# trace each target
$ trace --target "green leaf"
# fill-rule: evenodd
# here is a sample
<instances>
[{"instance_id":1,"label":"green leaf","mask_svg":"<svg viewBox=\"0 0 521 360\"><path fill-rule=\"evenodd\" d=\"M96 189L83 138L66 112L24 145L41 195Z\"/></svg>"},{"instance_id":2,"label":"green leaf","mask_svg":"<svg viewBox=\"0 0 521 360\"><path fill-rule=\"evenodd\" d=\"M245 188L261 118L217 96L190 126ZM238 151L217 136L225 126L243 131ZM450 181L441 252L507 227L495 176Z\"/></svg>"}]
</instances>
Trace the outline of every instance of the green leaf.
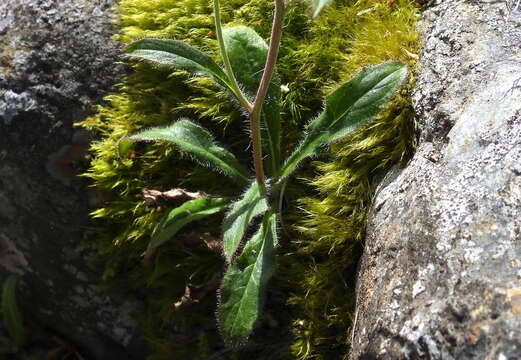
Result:
<instances>
[{"instance_id":1,"label":"green leaf","mask_svg":"<svg viewBox=\"0 0 521 360\"><path fill-rule=\"evenodd\" d=\"M407 68L404 64L397 62L389 62L364 69L350 81L336 90L326 98L324 112L309 124L307 135L286 161L278 177L278 181L290 175L302 160L315 154L320 146L331 143L340 139L375 117L383 106L387 104L405 80L407 75Z\"/></svg>"},{"instance_id":2,"label":"green leaf","mask_svg":"<svg viewBox=\"0 0 521 360\"><path fill-rule=\"evenodd\" d=\"M275 212L269 212L265 216L258 232L249 240L240 256L227 268L220 291L220 302L218 310L218 319L224 340L229 346L237 347L244 343L251 333L260 315L268 281L275 271L275 246L277 245L276 216Z\"/></svg>"},{"instance_id":3,"label":"green leaf","mask_svg":"<svg viewBox=\"0 0 521 360\"><path fill-rule=\"evenodd\" d=\"M312 10L312 18L314 19L318 16L325 6L332 2L332 0L311 0Z\"/></svg>"},{"instance_id":4,"label":"green leaf","mask_svg":"<svg viewBox=\"0 0 521 360\"><path fill-rule=\"evenodd\" d=\"M257 34L254 30L245 26L235 26L227 28L223 31L223 37L227 53L235 75L237 80L242 86L243 91L250 99L254 99L262 77L268 51L268 46L261 36ZM269 154L269 169L271 169L271 174L275 174L279 167L281 154L280 151L280 101L281 95L279 75L275 72L272 77L265 100L263 104L261 118L264 124L263 129L263 139L266 139L266 150Z\"/></svg>"},{"instance_id":5,"label":"green leaf","mask_svg":"<svg viewBox=\"0 0 521 360\"><path fill-rule=\"evenodd\" d=\"M20 347L24 341L25 334L22 317L16 301L16 293L17 281L15 277L11 275L4 281L2 292L2 311L4 327L8 332L16 347Z\"/></svg>"},{"instance_id":6,"label":"green leaf","mask_svg":"<svg viewBox=\"0 0 521 360\"><path fill-rule=\"evenodd\" d=\"M205 129L186 119L182 119L166 127L160 127L148 129L127 138L127 139L137 141L155 141L164 140L174 143L182 151L192 156L201 164L221 172L242 184L248 184L250 181L250 172L240 165L234 155L227 150L217 144L212 135Z\"/></svg>"},{"instance_id":7,"label":"green leaf","mask_svg":"<svg viewBox=\"0 0 521 360\"><path fill-rule=\"evenodd\" d=\"M228 77L215 61L208 55L181 41L169 39L161 39L145 38L131 43L126 49L128 57L145 61L162 66L166 66L187 71L196 75L205 76L214 79L217 83L230 89L231 91L230 81Z\"/></svg>"},{"instance_id":8,"label":"green leaf","mask_svg":"<svg viewBox=\"0 0 521 360\"><path fill-rule=\"evenodd\" d=\"M172 210L164 217L149 244L144 258L148 258L154 253L155 249L167 242L180 230L186 225L190 223L211 215L215 214L226 209L229 204L229 199L219 198L209 198L203 197L185 202L184 204Z\"/></svg>"},{"instance_id":9,"label":"green leaf","mask_svg":"<svg viewBox=\"0 0 521 360\"><path fill-rule=\"evenodd\" d=\"M230 262L245 234L252 219L257 216L262 214L268 210L268 205L265 194L261 191L261 187L255 181L246 192L241 199L233 204L230 211L225 218L223 224L223 244L224 254L228 262Z\"/></svg>"}]
</instances>

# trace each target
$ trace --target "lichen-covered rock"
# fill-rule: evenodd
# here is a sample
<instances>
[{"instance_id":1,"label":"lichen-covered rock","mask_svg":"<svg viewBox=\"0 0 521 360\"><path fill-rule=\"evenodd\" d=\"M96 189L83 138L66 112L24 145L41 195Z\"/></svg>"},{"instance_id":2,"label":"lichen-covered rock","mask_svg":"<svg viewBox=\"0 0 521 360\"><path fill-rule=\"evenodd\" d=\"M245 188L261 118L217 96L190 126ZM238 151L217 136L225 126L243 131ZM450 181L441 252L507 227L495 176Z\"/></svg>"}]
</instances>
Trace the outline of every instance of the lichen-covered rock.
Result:
<instances>
[{"instance_id":1,"label":"lichen-covered rock","mask_svg":"<svg viewBox=\"0 0 521 360\"><path fill-rule=\"evenodd\" d=\"M354 359L521 359L521 56L521 13L502 1L443 0L431 5L424 13L421 27L425 42L414 100L421 132L419 150L407 167L391 172L379 187L370 216L358 287L358 306L351 354Z\"/></svg>"},{"instance_id":2,"label":"lichen-covered rock","mask_svg":"<svg viewBox=\"0 0 521 360\"><path fill-rule=\"evenodd\" d=\"M112 0L11 0L0 2L0 271L1 278L10 273L21 276L20 301L26 318L39 323L65 339L79 346L90 359L119 359L142 358L134 347L135 323L132 313L136 305L111 298L97 285L99 278L88 266L85 260L86 255L76 251L88 222L88 201L85 188L77 178L76 163L82 159L88 146L88 135L73 130L73 123L92 113L93 107L112 87L121 71L114 63L117 58L117 46L110 39L113 29L110 21Z\"/></svg>"}]
</instances>

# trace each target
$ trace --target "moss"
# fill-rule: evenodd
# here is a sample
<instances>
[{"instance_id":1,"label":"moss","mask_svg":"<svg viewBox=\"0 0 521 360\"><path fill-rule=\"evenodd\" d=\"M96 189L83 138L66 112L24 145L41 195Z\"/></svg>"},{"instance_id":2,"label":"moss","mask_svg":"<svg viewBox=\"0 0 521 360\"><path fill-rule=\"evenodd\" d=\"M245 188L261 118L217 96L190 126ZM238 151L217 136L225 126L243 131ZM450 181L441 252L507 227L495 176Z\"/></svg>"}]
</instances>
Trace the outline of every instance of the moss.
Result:
<instances>
[{"instance_id":1,"label":"moss","mask_svg":"<svg viewBox=\"0 0 521 360\"><path fill-rule=\"evenodd\" d=\"M93 158L87 176L93 180L93 193L104 202L93 213L94 222L85 244L100 251L100 265L105 268L104 280L129 296L143 299L146 310L142 317L143 331L151 347L151 359L202 358L223 350L214 320L215 292L211 291L197 303L177 311L173 306L183 295L186 284L208 284L223 266L221 257L198 240L202 232L219 235L219 216L184 233L159 251L153 268L141 266L141 258L150 236L167 206L149 208L144 204L140 189L181 187L218 194L232 195L241 192L235 185L182 157L172 148L164 145L139 144L130 158L120 158L115 150L119 138L145 127L168 123L182 116L190 117L210 128L218 138L247 163L249 159L241 112L226 100L226 95L206 79L188 77L185 72L156 69L146 64L132 64L133 71L126 76L118 91L106 98L108 105L99 107L96 115L81 123L99 137L92 147ZM303 168L298 179L288 185L284 213L285 233L279 253L279 270L271 285L264 319L248 347L238 353L223 353L221 358L282 359L308 358L339 359L347 354L354 299L355 270L364 233L364 225L376 181L390 167L407 159L412 151L412 119L408 91L413 83L413 79L408 86L379 119L332 148L327 158ZM294 0L286 16L285 30L278 66L282 84L289 89L283 96L282 113L285 150L290 152L308 119L320 111L323 96L340 83L352 77L361 67L392 59L400 59L414 65L414 55L418 49L418 39L414 28L418 11L411 1L345 0L328 7L317 21L310 21L306 4ZM120 33L116 37L123 43L147 36L182 39L217 56L210 1L204 0L121 0L118 5ZM225 0L223 6L223 22L252 26L264 39L270 35L272 3L265 0Z\"/></svg>"},{"instance_id":2,"label":"moss","mask_svg":"<svg viewBox=\"0 0 521 360\"><path fill-rule=\"evenodd\" d=\"M343 142L332 147L328 160L314 163L318 175L306 179L316 195L300 198L300 208L305 214L305 218L296 225L302 236L292 249L299 260L299 269L288 278L293 293L289 301L299 315L294 321L296 340L292 347L293 353L301 358L332 359L346 358L351 336L350 332L355 304L355 281L357 265L361 252L367 214L377 181L392 166L407 161L413 153L414 125L409 93L414 83L414 76L411 76L409 83L391 105L375 122L355 133ZM385 4L375 2L372 7L365 9L352 7L352 15L364 13L358 23L352 23L352 40L349 44L349 51L344 57L342 76L350 77L362 67L398 58L414 67L419 44L415 26L418 11L410 2L396 1L391 12ZM323 25L317 24L324 29L328 26L326 17ZM289 269L294 261L290 260L287 265Z\"/></svg>"}]
</instances>

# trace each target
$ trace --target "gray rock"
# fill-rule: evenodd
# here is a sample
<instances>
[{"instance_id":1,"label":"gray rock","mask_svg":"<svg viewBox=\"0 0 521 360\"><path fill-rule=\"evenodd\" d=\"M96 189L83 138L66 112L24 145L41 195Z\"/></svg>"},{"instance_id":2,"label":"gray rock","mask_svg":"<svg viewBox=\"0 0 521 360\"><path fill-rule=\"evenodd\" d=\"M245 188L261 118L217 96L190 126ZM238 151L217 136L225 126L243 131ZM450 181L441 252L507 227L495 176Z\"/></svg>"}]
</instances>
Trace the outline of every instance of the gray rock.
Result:
<instances>
[{"instance_id":1,"label":"gray rock","mask_svg":"<svg viewBox=\"0 0 521 360\"><path fill-rule=\"evenodd\" d=\"M92 113L94 107L118 80L123 70L113 64L118 58L118 46L112 40L111 7L115 2L111 0L11 0L0 2L0 278L12 273L21 276L21 301L25 317L38 322L73 344L78 345L86 358L99 359L144 359L141 346L137 340L134 313L137 305L107 294L99 285L99 275L90 268L86 259L89 255L75 250L83 238L83 231L88 225L88 201L85 186L75 176L74 162L80 159L88 147L88 137L83 133L73 131L73 123Z\"/></svg>"},{"instance_id":2,"label":"gray rock","mask_svg":"<svg viewBox=\"0 0 521 360\"><path fill-rule=\"evenodd\" d=\"M366 242L359 278L356 322L351 353L353 359L521 359L521 13L505 1L443 0L435 3L424 12L421 24L424 46L414 101L420 129L420 145L415 157L404 169L393 169L378 189L369 219Z\"/></svg>"}]
</instances>

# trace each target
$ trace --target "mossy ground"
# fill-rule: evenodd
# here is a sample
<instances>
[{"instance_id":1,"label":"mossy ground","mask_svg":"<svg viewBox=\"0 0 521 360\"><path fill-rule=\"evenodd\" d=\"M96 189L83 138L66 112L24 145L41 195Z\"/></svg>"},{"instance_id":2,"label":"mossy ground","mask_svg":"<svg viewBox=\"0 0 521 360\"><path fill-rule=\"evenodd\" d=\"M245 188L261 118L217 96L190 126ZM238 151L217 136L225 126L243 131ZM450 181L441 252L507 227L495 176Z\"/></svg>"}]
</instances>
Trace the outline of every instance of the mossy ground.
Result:
<instances>
[{"instance_id":1,"label":"mossy ground","mask_svg":"<svg viewBox=\"0 0 521 360\"><path fill-rule=\"evenodd\" d=\"M248 164L249 156L244 116L219 88L202 78L189 78L185 72L156 69L146 64L131 64L132 70L115 93L106 98L108 105L99 107L96 115L81 123L99 137L92 147L93 158L87 176L92 179L94 190L106 200L93 214L94 224L85 244L100 251L100 262L105 267L104 280L130 297L143 299L146 310L142 316L143 332L151 347L151 359L202 359L223 349L215 322L216 298L213 291L196 303L177 311L173 305L184 294L186 284L205 284L224 268L222 257L197 240L202 232L219 236L220 216L198 224L159 251L152 268L142 267L142 254L166 206L146 207L141 194L142 189L179 187L216 194L232 195L242 192L234 184L180 156L172 147L160 144L139 144L130 158L120 158L115 150L118 140L145 127L167 124L185 115L211 129L221 142ZM411 80L392 104L378 119L331 148L327 155L301 169L297 179L288 184L284 206L284 223L276 277L271 282L264 317L248 346L238 353L223 352L220 359L338 359L345 358L348 350L355 298L354 293L355 273L365 229L365 221L376 182L390 167L406 160L413 151L413 117L408 93L414 81L411 70ZM282 114L285 152L293 148L305 124L321 110L323 96L365 66L396 58L410 64L413 70L419 45L415 25L419 12L413 1L406 0L343 0L329 6L315 22L309 19L309 11L304 2L292 1L287 13L278 69L284 88ZM217 56L211 2L206 0L120 0L118 7L120 32L116 37L123 43L144 37L163 37L180 39ZM223 22L251 26L264 38L268 38L271 25L272 3L266 0L223 0Z\"/></svg>"}]
</instances>

